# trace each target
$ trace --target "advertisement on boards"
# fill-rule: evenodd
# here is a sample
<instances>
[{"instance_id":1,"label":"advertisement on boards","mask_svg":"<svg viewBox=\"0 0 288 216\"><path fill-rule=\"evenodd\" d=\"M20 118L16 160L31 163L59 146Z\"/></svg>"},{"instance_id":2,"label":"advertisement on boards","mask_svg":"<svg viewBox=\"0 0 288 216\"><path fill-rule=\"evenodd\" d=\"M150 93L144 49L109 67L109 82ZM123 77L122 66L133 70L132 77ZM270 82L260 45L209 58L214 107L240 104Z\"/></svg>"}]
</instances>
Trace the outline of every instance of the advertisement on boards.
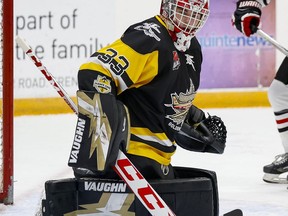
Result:
<instances>
[{"instance_id":1,"label":"advertisement on boards","mask_svg":"<svg viewBox=\"0 0 288 216\"><path fill-rule=\"evenodd\" d=\"M70 96L75 96L77 88L77 73L79 66L87 60L92 53L114 40L115 18L115 6L114 1L103 1L83 0L79 1L71 0L60 0L62 1L51 0L47 1L31 0L23 1L17 0L17 4L15 4L15 34L25 40L31 47L36 55L47 69L63 87ZM15 43L15 67L14 80L15 98L26 98L51 97L58 96L56 92L27 56L23 53L22 49Z\"/></svg>"},{"instance_id":2,"label":"advertisement on boards","mask_svg":"<svg viewBox=\"0 0 288 216\"><path fill-rule=\"evenodd\" d=\"M210 1L210 9L211 13L205 25L198 34L197 37L202 47L204 61L202 67L202 78L200 88L202 89L221 88L251 88L266 87L270 85L275 73L275 48L268 42L256 34L246 37L232 26L231 18L236 6L234 1L221 0L213 1ZM261 27L266 33L275 38L275 1L272 1L269 5L262 10Z\"/></svg>"},{"instance_id":3,"label":"advertisement on boards","mask_svg":"<svg viewBox=\"0 0 288 216\"><path fill-rule=\"evenodd\" d=\"M128 4L115 0L102 1L98 0L63 0L59 1L53 0L28 0L22 1L16 0L15 9L15 35L20 36L31 46L37 56L70 96L75 96L77 88L77 72L80 65L87 60L92 53L114 41L123 33L124 27L135 23L128 12L138 9L137 4ZM211 14L206 24L197 36L202 46L204 60L202 68L202 75L200 89L239 88L269 86L275 72L275 49L267 42L256 34L248 38L243 35L234 28L231 23L231 16L236 4L232 1L218 0L210 2ZM58 97L57 93L31 61L15 43L15 67L14 80L15 98L35 98ZM275 37L275 2L273 2L263 10L262 21L262 28L273 37ZM151 17L152 11L158 11L159 3L145 8L148 16L144 16L144 9L139 16L147 18ZM119 27L123 28L120 33Z\"/></svg>"}]
</instances>

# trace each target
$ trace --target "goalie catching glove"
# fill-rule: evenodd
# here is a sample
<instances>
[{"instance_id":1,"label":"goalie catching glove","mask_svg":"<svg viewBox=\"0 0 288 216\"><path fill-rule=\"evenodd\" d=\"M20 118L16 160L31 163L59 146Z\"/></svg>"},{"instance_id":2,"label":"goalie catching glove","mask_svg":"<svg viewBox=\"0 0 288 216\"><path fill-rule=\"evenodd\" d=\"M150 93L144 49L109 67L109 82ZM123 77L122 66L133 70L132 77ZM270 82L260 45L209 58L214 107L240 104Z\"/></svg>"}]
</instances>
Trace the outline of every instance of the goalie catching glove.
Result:
<instances>
[{"instance_id":1,"label":"goalie catching glove","mask_svg":"<svg viewBox=\"0 0 288 216\"><path fill-rule=\"evenodd\" d=\"M224 152L227 134L226 127L220 117L214 116L209 116L203 120L195 127L187 122L184 122L180 131L175 135L175 139L178 145L187 150L191 151L216 153L221 154Z\"/></svg>"}]
</instances>

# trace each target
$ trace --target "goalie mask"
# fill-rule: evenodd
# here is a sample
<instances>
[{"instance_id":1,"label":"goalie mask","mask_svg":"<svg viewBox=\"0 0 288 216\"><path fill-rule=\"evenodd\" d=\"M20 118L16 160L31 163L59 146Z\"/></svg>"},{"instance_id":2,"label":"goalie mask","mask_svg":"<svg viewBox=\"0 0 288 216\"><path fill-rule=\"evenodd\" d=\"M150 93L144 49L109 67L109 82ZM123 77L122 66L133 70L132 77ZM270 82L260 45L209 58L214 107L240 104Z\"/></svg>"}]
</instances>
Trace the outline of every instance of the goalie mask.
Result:
<instances>
[{"instance_id":1,"label":"goalie mask","mask_svg":"<svg viewBox=\"0 0 288 216\"><path fill-rule=\"evenodd\" d=\"M206 21L209 15L209 0L162 0L160 14L162 18L166 24L169 32L174 42L175 47L180 51L185 52L189 48L191 39L195 36L196 32L202 28Z\"/></svg>"}]
</instances>

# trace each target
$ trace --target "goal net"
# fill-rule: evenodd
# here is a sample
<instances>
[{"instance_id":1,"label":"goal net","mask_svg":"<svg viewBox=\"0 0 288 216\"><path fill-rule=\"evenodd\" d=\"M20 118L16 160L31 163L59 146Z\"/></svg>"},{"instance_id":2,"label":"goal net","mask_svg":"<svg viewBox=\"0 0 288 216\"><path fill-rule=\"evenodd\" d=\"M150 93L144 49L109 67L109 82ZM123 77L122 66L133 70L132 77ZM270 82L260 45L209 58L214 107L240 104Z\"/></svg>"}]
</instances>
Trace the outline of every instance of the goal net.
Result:
<instances>
[{"instance_id":1,"label":"goal net","mask_svg":"<svg viewBox=\"0 0 288 216\"><path fill-rule=\"evenodd\" d=\"M13 43L14 39L13 34L13 0L0 0L0 8L1 12L0 21L0 33L1 37L0 44L0 83L1 81L0 90L0 203L9 204L13 204L13 47Z\"/></svg>"}]
</instances>

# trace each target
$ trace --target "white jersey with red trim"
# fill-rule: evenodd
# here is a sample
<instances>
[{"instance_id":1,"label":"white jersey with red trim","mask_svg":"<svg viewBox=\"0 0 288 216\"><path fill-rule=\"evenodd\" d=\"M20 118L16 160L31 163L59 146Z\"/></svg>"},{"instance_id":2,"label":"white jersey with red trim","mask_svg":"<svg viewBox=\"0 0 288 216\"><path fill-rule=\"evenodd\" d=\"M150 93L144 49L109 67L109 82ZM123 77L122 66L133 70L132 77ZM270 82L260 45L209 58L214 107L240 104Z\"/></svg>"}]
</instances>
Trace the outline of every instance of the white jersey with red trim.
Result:
<instances>
[{"instance_id":1,"label":"white jersey with red trim","mask_svg":"<svg viewBox=\"0 0 288 216\"><path fill-rule=\"evenodd\" d=\"M257 0L262 6L263 7L267 6L271 1L272 0Z\"/></svg>"}]
</instances>

